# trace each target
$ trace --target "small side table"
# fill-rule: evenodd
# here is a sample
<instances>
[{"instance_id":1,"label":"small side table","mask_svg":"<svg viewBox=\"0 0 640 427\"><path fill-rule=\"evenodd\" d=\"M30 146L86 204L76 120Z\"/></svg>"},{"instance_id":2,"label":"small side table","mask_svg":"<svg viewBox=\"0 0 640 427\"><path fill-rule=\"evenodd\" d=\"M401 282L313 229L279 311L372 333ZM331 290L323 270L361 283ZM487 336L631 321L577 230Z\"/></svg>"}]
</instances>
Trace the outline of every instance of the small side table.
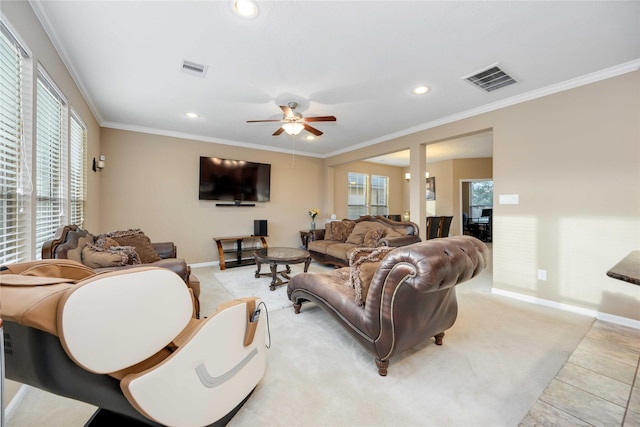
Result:
<instances>
[{"instance_id":1,"label":"small side table","mask_svg":"<svg viewBox=\"0 0 640 427\"><path fill-rule=\"evenodd\" d=\"M304 229L306 230L301 230L299 231L302 244L301 246L304 250L308 250L308 245L309 241L314 239L310 239L312 231L314 231L310 229ZM319 230L321 229L317 229L315 230Z\"/></svg>"}]
</instances>

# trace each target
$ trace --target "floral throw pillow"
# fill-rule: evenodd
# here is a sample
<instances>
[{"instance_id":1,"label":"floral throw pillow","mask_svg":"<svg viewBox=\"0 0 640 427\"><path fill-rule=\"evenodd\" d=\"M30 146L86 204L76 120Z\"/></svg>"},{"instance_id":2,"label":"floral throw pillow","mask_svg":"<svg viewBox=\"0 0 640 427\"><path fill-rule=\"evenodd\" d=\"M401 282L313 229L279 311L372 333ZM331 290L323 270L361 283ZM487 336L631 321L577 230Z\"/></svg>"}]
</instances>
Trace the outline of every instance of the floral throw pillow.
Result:
<instances>
[{"instance_id":1,"label":"floral throw pillow","mask_svg":"<svg viewBox=\"0 0 640 427\"><path fill-rule=\"evenodd\" d=\"M358 306L364 306L372 279L382 259L391 251L395 249L390 247L380 247L378 248L357 248L351 253L349 262L350 266L350 286L355 290L355 301Z\"/></svg>"}]
</instances>

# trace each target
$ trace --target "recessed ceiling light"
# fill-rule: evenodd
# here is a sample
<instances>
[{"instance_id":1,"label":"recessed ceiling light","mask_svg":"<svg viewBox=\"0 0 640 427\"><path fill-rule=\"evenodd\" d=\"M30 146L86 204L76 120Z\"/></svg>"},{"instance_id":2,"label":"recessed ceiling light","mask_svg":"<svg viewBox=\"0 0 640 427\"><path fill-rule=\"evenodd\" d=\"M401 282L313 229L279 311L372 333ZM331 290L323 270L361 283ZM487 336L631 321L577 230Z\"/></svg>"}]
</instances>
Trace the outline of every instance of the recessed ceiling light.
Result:
<instances>
[{"instance_id":1,"label":"recessed ceiling light","mask_svg":"<svg viewBox=\"0 0 640 427\"><path fill-rule=\"evenodd\" d=\"M315 136L311 135L306 136L306 139L309 140L314 140L315 138Z\"/></svg>"},{"instance_id":2,"label":"recessed ceiling light","mask_svg":"<svg viewBox=\"0 0 640 427\"><path fill-rule=\"evenodd\" d=\"M187 112L189 113L186 113L186 116L190 118L197 119L195 118L199 118L199 115L195 113L191 112Z\"/></svg>"},{"instance_id":3,"label":"recessed ceiling light","mask_svg":"<svg viewBox=\"0 0 640 427\"><path fill-rule=\"evenodd\" d=\"M427 93L429 90L430 89L426 86L419 86L415 88L414 88L412 92L415 94L420 95Z\"/></svg>"},{"instance_id":4,"label":"recessed ceiling light","mask_svg":"<svg viewBox=\"0 0 640 427\"><path fill-rule=\"evenodd\" d=\"M258 11L256 4L251 1L247 0L236 0L234 3L234 9L238 15L244 17L249 18L253 17L257 15Z\"/></svg>"}]
</instances>

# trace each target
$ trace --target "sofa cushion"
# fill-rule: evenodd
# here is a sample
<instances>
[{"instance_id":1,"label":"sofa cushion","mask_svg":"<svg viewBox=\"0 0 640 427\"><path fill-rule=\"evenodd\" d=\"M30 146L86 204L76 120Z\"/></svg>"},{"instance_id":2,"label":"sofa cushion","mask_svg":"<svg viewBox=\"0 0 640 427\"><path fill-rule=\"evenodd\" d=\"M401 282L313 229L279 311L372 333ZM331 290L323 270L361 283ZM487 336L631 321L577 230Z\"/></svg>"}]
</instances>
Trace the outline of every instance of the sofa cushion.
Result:
<instances>
[{"instance_id":1,"label":"sofa cushion","mask_svg":"<svg viewBox=\"0 0 640 427\"><path fill-rule=\"evenodd\" d=\"M76 247L67 250L66 255L67 259L82 263L82 251L84 247L88 244L94 244L94 236L88 233L87 235L79 238Z\"/></svg>"},{"instance_id":2,"label":"sofa cushion","mask_svg":"<svg viewBox=\"0 0 640 427\"><path fill-rule=\"evenodd\" d=\"M356 224L353 230L349 236L346 240L347 243L351 243L357 245L364 245L364 240L367 233L372 230L379 229L383 229L389 228L380 223L372 221L363 221Z\"/></svg>"},{"instance_id":3,"label":"sofa cushion","mask_svg":"<svg viewBox=\"0 0 640 427\"><path fill-rule=\"evenodd\" d=\"M357 248L357 246L349 243L337 243L333 242L333 244L328 246L326 254L342 260L348 260L350 254L353 250Z\"/></svg>"},{"instance_id":4,"label":"sofa cushion","mask_svg":"<svg viewBox=\"0 0 640 427\"><path fill-rule=\"evenodd\" d=\"M161 259L158 254L153 248L149 238L139 229L131 229L127 230L116 231L105 234L106 236L118 242L119 246L133 246L138 254L141 262L145 264L155 262Z\"/></svg>"},{"instance_id":5,"label":"sofa cushion","mask_svg":"<svg viewBox=\"0 0 640 427\"><path fill-rule=\"evenodd\" d=\"M105 249L92 245L85 245L82 251L82 263L88 267L93 268L115 267L127 265L140 264L140 259L134 248L130 246L115 246Z\"/></svg>"},{"instance_id":6,"label":"sofa cushion","mask_svg":"<svg viewBox=\"0 0 640 427\"><path fill-rule=\"evenodd\" d=\"M385 235L385 230L381 229L372 229L365 234L363 243L365 247L369 247L370 248L379 246L378 245L379 240Z\"/></svg>"},{"instance_id":7,"label":"sofa cushion","mask_svg":"<svg viewBox=\"0 0 640 427\"><path fill-rule=\"evenodd\" d=\"M315 240L313 241L309 241L308 244L308 250L323 254L327 254L327 248L332 245L336 245L336 242L331 240Z\"/></svg>"},{"instance_id":8,"label":"sofa cushion","mask_svg":"<svg viewBox=\"0 0 640 427\"><path fill-rule=\"evenodd\" d=\"M391 251L396 248L384 247L378 248L357 248L352 251L349 257L350 279L350 286L355 290L355 301L357 305L364 306L372 279L382 259Z\"/></svg>"},{"instance_id":9,"label":"sofa cushion","mask_svg":"<svg viewBox=\"0 0 640 427\"><path fill-rule=\"evenodd\" d=\"M344 243L347 239L356 225L356 222L351 220L344 220L340 221L335 221L328 223L325 229L325 240L331 240L339 242Z\"/></svg>"}]
</instances>

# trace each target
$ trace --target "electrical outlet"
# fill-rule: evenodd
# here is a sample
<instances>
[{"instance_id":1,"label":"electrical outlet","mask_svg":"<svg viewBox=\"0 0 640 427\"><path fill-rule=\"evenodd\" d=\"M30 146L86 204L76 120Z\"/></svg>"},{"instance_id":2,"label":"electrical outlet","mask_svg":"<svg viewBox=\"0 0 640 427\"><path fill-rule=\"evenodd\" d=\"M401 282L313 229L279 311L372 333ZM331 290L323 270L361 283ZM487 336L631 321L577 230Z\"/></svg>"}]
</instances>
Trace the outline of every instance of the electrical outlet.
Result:
<instances>
[{"instance_id":1,"label":"electrical outlet","mask_svg":"<svg viewBox=\"0 0 640 427\"><path fill-rule=\"evenodd\" d=\"M538 280L545 281L547 280L547 271L545 270L539 269L537 273Z\"/></svg>"}]
</instances>

